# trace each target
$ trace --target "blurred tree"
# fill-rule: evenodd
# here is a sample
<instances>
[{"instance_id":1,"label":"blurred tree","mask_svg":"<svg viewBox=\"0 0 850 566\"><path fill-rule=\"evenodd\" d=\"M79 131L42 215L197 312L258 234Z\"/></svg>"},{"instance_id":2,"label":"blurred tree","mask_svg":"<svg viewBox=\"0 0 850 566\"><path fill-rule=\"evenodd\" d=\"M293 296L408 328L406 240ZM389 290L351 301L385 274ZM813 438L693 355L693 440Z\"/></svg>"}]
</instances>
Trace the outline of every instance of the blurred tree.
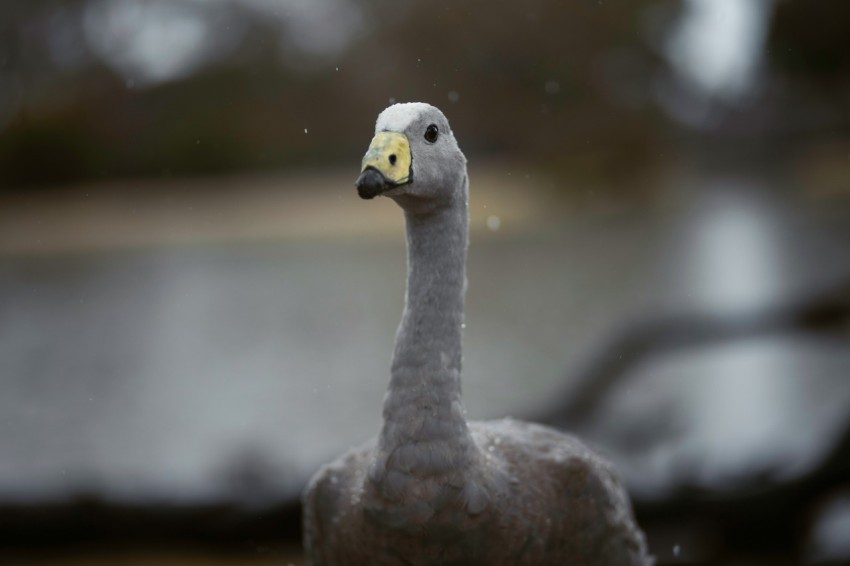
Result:
<instances>
[{"instance_id":1,"label":"blurred tree","mask_svg":"<svg viewBox=\"0 0 850 566\"><path fill-rule=\"evenodd\" d=\"M850 37L845 24L850 16L850 4L837 0L786 1L777 4L769 39L768 56L775 79L780 87L775 95L777 109L774 126L787 134L785 143L805 143L809 138L850 134Z\"/></svg>"},{"instance_id":2,"label":"blurred tree","mask_svg":"<svg viewBox=\"0 0 850 566\"><path fill-rule=\"evenodd\" d=\"M551 167L567 160L574 168L577 157L589 162L606 153L616 157L616 170L625 171L644 161L664 122L651 97L656 72L667 64L653 46L652 33L660 33L672 22L677 2L660 0L627 0L564 2L559 0L487 4L474 0L410 3L402 20L381 27L356 48L351 58L355 68L366 70L363 83L351 86L375 99L388 92L398 100L424 99L449 108L455 128L463 132L465 145L473 151L505 152Z\"/></svg>"},{"instance_id":3,"label":"blurred tree","mask_svg":"<svg viewBox=\"0 0 850 566\"><path fill-rule=\"evenodd\" d=\"M850 19L850 4L841 0L780 1L777 6L771 31L769 56L775 68L791 79L807 83L816 83L823 86L847 88L850 83L850 34L847 30L847 23Z\"/></svg>"},{"instance_id":4,"label":"blurred tree","mask_svg":"<svg viewBox=\"0 0 850 566\"><path fill-rule=\"evenodd\" d=\"M22 94L0 131L0 187L24 187L109 177L207 174L216 172L307 166L345 160L359 154L376 112L392 100L426 100L446 108L472 152L509 152L523 159L554 166L569 154L573 170L580 161L593 170L610 161L599 156L616 155L618 172L642 162L659 130L659 116L654 109L651 90L655 70L664 64L648 37L664 30L650 25L660 6L675 6L675 0L628 0L483 4L474 0L394 3L376 0L361 4L365 24L361 39L335 62L292 64L300 54L291 47L281 55L279 29L259 14L235 5L230 16L248 29L237 46L188 76L161 84L138 85L101 62L85 37L85 2L5 3L4 80L17 84Z\"/></svg>"},{"instance_id":5,"label":"blurred tree","mask_svg":"<svg viewBox=\"0 0 850 566\"><path fill-rule=\"evenodd\" d=\"M375 114L392 100L426 100L445 108L471 154L506 155L559 172L568 169L572 175L632 177L635 168L649 166L661 159L659 144L669 143L686 130L658 108L658 78L671 72L662 49L681 8L681 0L534 0L523 3L484 3L474 0L397 1L373 0L355 3L359 24L347 49L327 58L316 58L285 39L295 32L240 1L191 5L198 10L225 10L212 19L241 31L188 74L157 83L136 82L94 49L85 14L98 0L28 2L13 0L0 5L0 188L26 187L111 177L208 174L223 172L319 166L350 161L361 153ZM812 100L821 119L808 121L809 127L844 127L847 115L848 35L841 31L842 14L850 10L839 0L779 1L770 33L769 68L787 84L777 92L760 93L758 118L774 123L789 119L801 100Z\"/></svg>"}]
</instances>

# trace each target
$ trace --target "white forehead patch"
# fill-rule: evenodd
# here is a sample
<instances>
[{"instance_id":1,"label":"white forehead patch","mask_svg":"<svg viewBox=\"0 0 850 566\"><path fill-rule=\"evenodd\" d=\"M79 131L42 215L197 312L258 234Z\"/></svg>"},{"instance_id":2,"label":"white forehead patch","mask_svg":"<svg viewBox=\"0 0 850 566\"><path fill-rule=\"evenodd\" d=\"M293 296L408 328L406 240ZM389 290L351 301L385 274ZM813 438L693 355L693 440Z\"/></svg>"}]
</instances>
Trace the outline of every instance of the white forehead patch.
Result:
<instances>
[{"instance_id":1,"label":"white forehead patch","mask_svg":"<svg viewBox=\"0 0 850 566\"><path fill-rule=\"evenodd\" d=\"M383 131L390 131L403 132L409 124L410 124L422 114L433 108L432 106L426 103L416 102L410 103L401 103L395 104L387 108L380 113L377 119L376 126L376 132Z\"/></svg>"}]
</instances>

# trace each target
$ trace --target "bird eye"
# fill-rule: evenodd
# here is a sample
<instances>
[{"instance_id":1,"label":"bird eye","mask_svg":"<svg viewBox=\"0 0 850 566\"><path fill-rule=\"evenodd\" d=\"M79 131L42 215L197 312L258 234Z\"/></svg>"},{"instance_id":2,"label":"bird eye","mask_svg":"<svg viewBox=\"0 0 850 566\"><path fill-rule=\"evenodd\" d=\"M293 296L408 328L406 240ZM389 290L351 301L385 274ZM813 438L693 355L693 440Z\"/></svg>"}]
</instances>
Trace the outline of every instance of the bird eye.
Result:
<instances>
[{"instance_id":1,"label":"bird eye","mask_svg":"<svg viewBox=\"0 0 850 566\"><path fill-rule=\"evenodd\" d=\"M437 126L432 124L427 127L424 136L425 140L430 143L433 143L437 141L439 133Z\"/></svg>"}]
</instances>

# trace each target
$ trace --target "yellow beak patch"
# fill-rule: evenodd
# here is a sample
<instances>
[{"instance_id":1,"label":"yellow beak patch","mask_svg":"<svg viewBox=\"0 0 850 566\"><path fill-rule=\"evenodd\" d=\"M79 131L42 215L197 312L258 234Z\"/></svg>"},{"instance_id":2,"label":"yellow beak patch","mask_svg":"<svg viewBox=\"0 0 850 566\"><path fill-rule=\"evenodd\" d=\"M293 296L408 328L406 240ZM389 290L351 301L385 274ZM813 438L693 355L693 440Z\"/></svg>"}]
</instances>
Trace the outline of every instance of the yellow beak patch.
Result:
<instances>
[{"instance_id":1,"label":"yellow beak patch","mask_svg":"<svg viewBox=\"0 0 850 566\"><path fill-rule=\"evenodd\" d=\"M362 161L361 172L369 166L379 171L392 185L402 185L410 182L412 178L412 160L409 141L405 134L397 132L382 131L377 133L372 140L369 147Z\"/></svg>"}]
</instances>

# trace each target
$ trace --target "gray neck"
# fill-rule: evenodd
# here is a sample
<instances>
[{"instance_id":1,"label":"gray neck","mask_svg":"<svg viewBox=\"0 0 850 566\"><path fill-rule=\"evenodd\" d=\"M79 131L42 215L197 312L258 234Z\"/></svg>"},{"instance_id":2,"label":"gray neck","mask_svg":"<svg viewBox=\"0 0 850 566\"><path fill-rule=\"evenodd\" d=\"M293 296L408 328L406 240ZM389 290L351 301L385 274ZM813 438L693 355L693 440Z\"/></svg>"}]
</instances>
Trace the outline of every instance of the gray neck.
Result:
<instances>
[{"instance_id":1,"label":"gray neck","mask_svg":"<svg viewBox=\"0 0 850 566\"><path fill-rule=\"evenodd\" d=\"M422 213L406 211L408 258L407 290L403 316L397 333L389 386L384 404L383 425L379 439L378 467L415 477L443 475L468 466L475 450L467 425L461 400L462 335L468 214L464 195L448 206Z\"/></svg>"},{"instance_id":2,"label":"gray neck","mask_svg":"<svg viewBox=\"0 0 850 566\"><path fill-rule=\"evenodd\" d=\"M461 367L466 254L467 250L467 214L465 203L455 203L455 205L424 214L406 213L408 260L407 286L404 311L397 335L392 365L392 377L391 386L405 381L411 372L436 376L449 374L459 378Z\"/></svg>"}]
</instances>

